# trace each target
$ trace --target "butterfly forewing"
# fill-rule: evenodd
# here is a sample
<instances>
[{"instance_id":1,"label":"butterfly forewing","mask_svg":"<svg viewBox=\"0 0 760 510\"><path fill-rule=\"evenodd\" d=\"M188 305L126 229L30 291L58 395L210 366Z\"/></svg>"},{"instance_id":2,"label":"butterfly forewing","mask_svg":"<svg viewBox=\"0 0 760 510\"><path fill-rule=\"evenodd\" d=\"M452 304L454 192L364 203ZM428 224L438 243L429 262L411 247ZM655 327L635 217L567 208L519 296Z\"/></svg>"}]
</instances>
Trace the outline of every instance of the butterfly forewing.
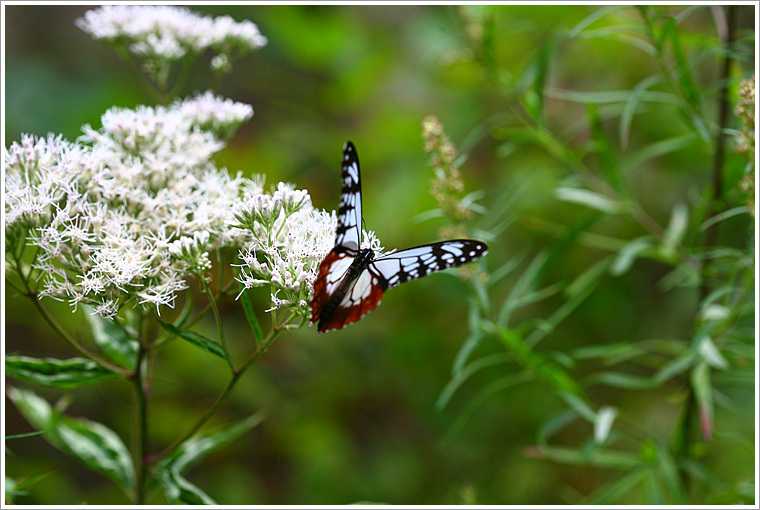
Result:
<instances>
[{"instance_id":1,"label":"butterfly forewing","mask_svg":"<svg viewBox=\"0 0 760 510\"><path fill-rule=\"evenodd\" d=\"M325 258L320 265L317 277L314 283L313 297L311 303L311 310L312 314L311 321L312 324L318 321L320 317L321 311L333 295L346 276L347 271L354 259L354 257L344 252L340 252L332 250Z\"/></svg>"},{"instance_id":2,"label":"butterfly forewing","mask_svg":"<svg viewBox=\"0 0 760 510\"><path fill-rule=\"evenodd\" d=\"M344 147L342 165L342 175L343 183L336 235L335 248L341 251L347 251L354 254L359 250L361 243L361 235L362 215L360 174L358 157L354 145L349 140Z\"/></svg>"},{"instance_id":3,"label":"butterfly forewing","mask_svg":"<svg viewBox=\"0 0 760 510\"><path fill-rule=\"evenodd\" d=\"M364 269L352 283L338 304L333 315L326 320L320 320L318 331L322 332L334 329L340 329L347 325L360 319L379 305L386 287L381 276L373 274L369 269Z\"/></svg>"},{"instance_id":4,"label":"butterfly forewing","mask_svg":"<svg viewBox=\"0 0 760 510\"><path fill-rule=\"evenodd\" d=\"M438 242L412 248L374 258L375 254L369 249L361 249L362 212L360 174L358 157L352 142L347 142L343 150L342 171L343 185L334 247L321 263L315 283L311 309L311 324L318 322L318 332L341 328L360 319L367 313L378 306L385 290L410 280L422 277L432 272L464 264L472 261L485 254L488 249L484 243L472 240L455 240Z\"/></svg>"},{"instance_id":5,"label":"butterfly forewing","mask_svg":"<svg viewBox=\"0 0 760 510\"><path fill-rule=\"evenodd\" d=\"M378 274L385 280L388 289L410 280L422 277L435 271L458 266L472 261L487 253L487 246L482 242L471 240L453 240L433 243L392 253L381 257L371 262L370 269Z\"/></svg>"}]
</instances>

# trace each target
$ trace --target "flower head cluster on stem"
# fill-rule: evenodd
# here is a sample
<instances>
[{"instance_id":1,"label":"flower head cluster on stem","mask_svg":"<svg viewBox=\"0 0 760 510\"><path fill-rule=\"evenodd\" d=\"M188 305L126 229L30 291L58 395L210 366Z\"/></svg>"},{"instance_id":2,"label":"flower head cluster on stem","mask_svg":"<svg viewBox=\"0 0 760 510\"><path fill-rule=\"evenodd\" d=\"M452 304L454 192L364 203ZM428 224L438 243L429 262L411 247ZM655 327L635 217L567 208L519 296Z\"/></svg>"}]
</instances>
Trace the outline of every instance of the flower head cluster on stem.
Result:
<instances>
[{"instance_id":1,"label":"flower head cluster on stem","mask_svg":"<svg viewBox=\"0 0 760 510\"><path fill-rule=\"evenodd\" d=\"M95 38L114 48L123 58L130 54L142 62L142 69L164 90L167 86L172 65L184 58L194 57L209 49L215 53L210 62L212 70L218 73L229 73L235 60L266 45L268 39L259 32L257 25L248 20L237 22L228 15L214 18L194 12L184 7L156 5L152 6L110 5L87 11L77 22L78 27Z\"/></svg>"},{"instance_id":2,"label":"flower head cluster on stem","mask_svg":"<svg viewBox=\"0 0 760 510\"><path fill-rule=\"evenodd\" d=\"M305 319L309 317L313 285L321 261L333 247L337 222L335 213L314 209L307 191L295 189L292 185L280 183L269 193L254 188L234 210L236 221L235 226L251 233L254 240L239 253L243 262L238 279L245 289L262 286L270 287L272 305L269 311L291 306L296 314ZM373 232L365 232L365 245L379 251L381 247Z\"/></svg>"},{"instance_id":3,"label":"flower head cluster on stem","mask_svg":"<svg viewBox=\"0 0 760 510\"><path fill-rule=\"evenodd\" d=\"M754 202L755 190L755 77L754 76L741 82L738 91L739 97L735 112L742 125L737 137L736 151L747 158L748 162L745 176L741 183L741 188L748 196L748 203L750 214L754 216L755 212Z\"/></svg>"},{"instance_id":4,"label":"flower head cluster on stem","mask_svg":"<svg viewBox=\"0 0 760 510\"><path fill-rule=\"evenodd\" d=\"M233 206L239 201L248 180L216 168L211 159L224 145L214 132L229 132L253 114L249 105L234 103L206 94L164 107L138 107L134 110L114 108L102 115L102 129L83 126L84 135L75 143L53 135L43 138L27 135L4 150L6 235L9 249L28 243L38 249L33 262L41 286L40 295L67 301L75 307L80 303L92 304L103 317L113 317L127 301L156 306L173 306L177 293L187 287L185 277L209 267L206 250L243 246L248 236L243 230L228 227Z\"/></svg>"}]
</instances>

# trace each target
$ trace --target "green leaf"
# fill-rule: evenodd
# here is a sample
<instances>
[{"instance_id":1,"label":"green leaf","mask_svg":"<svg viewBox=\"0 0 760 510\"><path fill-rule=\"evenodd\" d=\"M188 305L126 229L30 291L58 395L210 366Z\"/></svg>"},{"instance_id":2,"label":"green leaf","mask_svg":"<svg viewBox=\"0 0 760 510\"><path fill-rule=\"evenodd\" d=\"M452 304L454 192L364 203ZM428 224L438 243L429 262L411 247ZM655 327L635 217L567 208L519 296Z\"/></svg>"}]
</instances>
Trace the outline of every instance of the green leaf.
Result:
<instances>
[{"instance_id":1,"label":"green leaf","mask_svg":"<svg viewBox=\"0 0 760 510\"><path fill-rule=\"evenodd\" d=\"M167 457L164 466L180 473L184 472L212 452L226 445L251 430L265 419L267 413L259 412L239 422L220 428L213 432L194 436L183 443Z\"/></svg>"},{"instance_id":2,"label":"green leaf","mask_svg":"<svg viewBox=\"0 0 760 510\"><path fill-rule=\"evenodd\" d=\"M628 452L611 450L595 450L589 453L579 451L564 447L546 446L542 446L541 451L547 458L561 463L579 466L583 466L587 465L596 467L628 470L639 464L639 460L637 456Z\"/></svg>"},{"instance_id":3,"label":"green leaf","mask_svg":"<svg viewBox=\"0 0 760 510\"><path fill-rule=\"evenodd\" d=\"M223 349L220 345L201 335L192 331L177 329L174 325L158 320L159 324L167 331L197 346L204 350L217 356L229 362L229 361Z\"/></svg>"},{"instance_id":4,"label":"green leaf","mask_svg":"<svg viewBox=\"0 0 760 510\"><path fill-rule=\"evenodd\" d=\"M185 479L181 474L197 463L210 453L227 444L244 434L263 421L265 414L260 412L253 415L246 419L211 433L202 434L191 438L184 442L166 458L156 465L156 472L167 499L175 504L216 504L205 492Z\"/></svg>"},{"instance_id":5,"label":"green leaf","mask_svg":"<svg viewBox=\"0 0 760 510\"><path fill-rule=\"evenodd\" d=\"M95 342L101 350L113 360L119 364L125 367L133 370L135 367L139 345L137 341L129 337L123 328L120 327L116 324L115 319L106 319L94 312L94 308L90 305L85 305L85 316L90 325L94 338Z\"/></svg>"},{"instance_id":6,"label":"green leaf","mask_svg":"<svg viewBox=\"0 0 760 510\"><path fill-rule=\"evenodd\" d=\"M218 504L203 491L195 485L186 480L185 478L173 471L168 470L159 473L158 478L161 485L164 490L164 494L167 500L174 504L185 505L214 505Z\"/></svg>"},{"instance_id":7,"label":"green leaf","mask_svg":"<svg viewBox=\"0 0 760 510\"><path fill-rule=\"evenodd\" d=\"M672 207L671 216L668 227L666 229L664 239L664 247L668 253L675 253L685 234L688 226L688 207L682 203L677 203Z\"/></svg>"},{"instance_id":8,"label":"green leaf","mask_svg":"<svg viewBox=\"0 0 760 510\"><path fill-rule=\"evenodd\" d=\"M589 103L587 106L587 114L589 118L592 136L594 141L594 151L598 156L601 168L607 178L610 185L618 192L625 193L624 185L615 155L613 154L611 145L603 126L596 103Z\"/></svg>"},{"instance_id":9,"label":"green leaf","mask_svg":"<svg viewBox=\"0 0 760 510\"><path fill-rule=\"evenodd\" d=\"M639 468L634 469L625 473L619 478L601 489L596 491L590 498L589 503L593 505L609 505L614 504L638 485L641 484L645 477L650 476L651 470Z\"/></svg>"},{"instance_id":10,"label":"green leaf","mask_svg":"<svg viewBox=\"0 0 760 510\"><path fill-rule=\"evenodd\" d=\"M625 7L618 5L608 6L593 10L591 14L585 18L570 30L568 33L568 38L575 38L597 19L620 10Z\"/></svg>"},{"instance_id":11,"label":"green leaf","mask_svg":"<svg viewBox=\"0 0 760 510\"><path fill-rule=\"evenodd\" d=\"M713 393L710 375L710 367L706 361L701 361L691 370L691 383L694 390L695 399L699 405L700 410L703 435L706 440L712 439L712 425L714 413L713 410Z\"/></svg>"},{"instance_id":12,"label":"green leaf","mask_svg":"<svg viewBox=\"0 0 760 510\"><path fill-rule=\"evenodd\" d=\"M630 140L630 132L633 119L643 98L647 88L662 81L662 77L658 75L653 75L643 80L636 85L626 103L621 115L620 124L620 136L621 146L623 149L627 148Z\"/></svg>"},{"instance_id":13,"label":"green leaf","mask_svg":"<svg viewBox=\"0 0 760 510\"><path fill-rule=\"evenodd\" d=\"M598 444L604 443L607 438L608 437L615 419L618 413L618 409L616 407L608 406L604 406L598 410L594 422L594 441Z\"/></svg>"},{"instance_id":14,"label":"green leaf","mask_svg":"<svg viewBox=\"0 0 760 510\"><path fill-rule=\"evenodd\" d=\"M519 300L523 294L533 287L542 268L547 259L547 252L541 252L534 257L527 269L522 272L519 278L515 283L503 304L498 317L498 324L503 327L506 327L513 311L518 308Z\"/></svg>"},{"instance_id":15,"label":"green leaf","mask_svg":"<svg viewBox=\"0 0 760 510\"><path fill-rule=\"evenodd\" d=\"M677 136L647 145L638 151L625 158L622 164L622 173L625 175L644 164L651 159L657 158L688 147L696 142L697 138L692 132L686 134Z\"/></svg>"},{"instance_id":16,"label":"green leaf","mask_svg":"<svg viewBox=\"0 0 760 510\"><path fill-rule=\"evenodd\" d=\"M595 192L579 188L563 187L555 189L555 193L558 199L567 202L580 204L596 210L610 214L616 214L620 212L620 206L615 202Z\"/></svg>"},{"instance_id":17,"label":"green leaf","mask_svg":"<svg viewBox=\"0 0 760 510\"><path fill-rule=\"evenodd\" d=\"M22 415L36 428L45 432L44 436L52 445L78 460L94 471L101 473L115 481L128 494L134 490L134 471L131 457L125 445L113 431L99 423L81 418L74 418L63 415L59 410L50 406L46 401L30 391L10 387L7 393Z\"/></svg>"},{"instance_id":18,"label":"green leaf","mask_svg":"<svg viewBox=\"0 0 760 510\"><path fill-rule=\"evenodd\" d=\"M263 333L254 311L250 297L243 286L241 290L240 298L243 309L254 336L257 347L260 345L263 339Z\"/></svg>"},{"instance_id":19,"label":"green leaf","mask_svg":"<svg viewBox=\"0 0 760 510\"><path fill-rule=\"evenodd\" d=\"M508 363L512 358L506 353L497 353L491 355L485 356L457 370L451 380L445 386L436 402L435 406L438 411L443 410L459 387L473 375L479 371L492 366Z\"/></svg>"},{"instance_id":20,"label":"green leaf","mask_svg":"<svg viewBox=\"0 0 760 510\"><path fill-rule=\"evenodd\" d=\"M104 379L116 377L116 374L92 361L82 358L73 358L66 360L47 358L34 358L22 356L14 356L8 355L5 360L6 374L10 377L23 381L36 383L45 386L68 389L88 385Z\"/></svg>"},{"instance_id":21,"label":"green leaf","mask_svg":"<svg viewBox=\"0 0 760 510\"><path fill-rule=\"evenodd\" d=\"M650 236L641 236L630 241L619 251L610 269L610 273L614 276L620 276L628 271L639 254L646 249L654 245L654 239Z\"/></svg>"}]
</instances>

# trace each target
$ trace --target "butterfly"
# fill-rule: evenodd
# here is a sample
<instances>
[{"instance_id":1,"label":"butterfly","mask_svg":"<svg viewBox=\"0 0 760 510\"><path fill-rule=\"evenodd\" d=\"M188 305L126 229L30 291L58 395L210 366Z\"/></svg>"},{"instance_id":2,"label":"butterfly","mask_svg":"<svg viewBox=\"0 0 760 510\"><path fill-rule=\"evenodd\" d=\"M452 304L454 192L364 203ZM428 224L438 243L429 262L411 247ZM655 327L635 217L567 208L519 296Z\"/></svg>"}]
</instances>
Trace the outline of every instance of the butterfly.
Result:
<instances>
[{"instance_id":1,"label":"butterfly","mask_svg":"<svg viewBox=\"0 0 760 510\"><path fill-rule=\"evenodd\" d=\"M321 263L315 280L313 298L311 302L311 324L318 323L318 332L342 328L358 320L378 306L385 291L407 281L422 277L432 272L468 263L486 254L487 244L478 241L465 239L441 241L385 254L378 255L370 248L361 248L362 202L359 162L355 146L348 140L343 149L342 173L343 185L338 215L335 245Z\"/></svg>"}]
</instances>

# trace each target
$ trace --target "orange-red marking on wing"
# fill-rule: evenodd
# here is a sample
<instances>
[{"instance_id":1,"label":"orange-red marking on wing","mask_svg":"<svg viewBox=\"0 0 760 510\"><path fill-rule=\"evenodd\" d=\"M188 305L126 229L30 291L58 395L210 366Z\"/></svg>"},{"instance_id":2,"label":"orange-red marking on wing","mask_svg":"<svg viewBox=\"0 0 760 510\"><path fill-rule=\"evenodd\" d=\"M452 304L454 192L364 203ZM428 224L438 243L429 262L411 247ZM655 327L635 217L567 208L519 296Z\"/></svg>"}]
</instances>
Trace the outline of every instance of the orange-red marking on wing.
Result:
<instances>
[{"instance_id":1,"label":"orange-red marking on wing","mask_svg":"<svg viewBox=\"0 0 760 510\"><path fill-rule=\"evenodd\" d=\"M320 325L318 331L323 332L334 329L340 329L351 323L358 321L369 312L373 310L380 304L384 291L379 285L372 285L370 293L357 304L346 307L338 306L334 314L328 322Z\"/></svg>"}]
</instances>

